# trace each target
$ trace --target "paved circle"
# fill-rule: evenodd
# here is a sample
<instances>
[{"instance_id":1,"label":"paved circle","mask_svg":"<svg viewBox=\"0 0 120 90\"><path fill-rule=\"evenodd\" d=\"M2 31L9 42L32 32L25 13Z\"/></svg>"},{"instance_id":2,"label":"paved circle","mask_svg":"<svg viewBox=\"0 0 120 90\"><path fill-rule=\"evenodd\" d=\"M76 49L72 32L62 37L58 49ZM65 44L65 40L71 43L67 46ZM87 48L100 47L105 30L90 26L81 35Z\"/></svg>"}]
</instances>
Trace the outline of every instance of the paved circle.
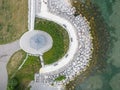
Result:
<instances>
[{"instance_id":1,"label":"paved circle","mask_svg":"<svg viewBox=\"0 0 120 90\"><path fill-rule=\"evenodd\" d=\"M52 48L53 42L52 37L47 33L43 31L37 30L31 30L33 31L29 31L24 34L23 35L20 40L20 47L25 51L28 53L37 55L41 55L46 52L50 49Z\"/></svg>"},{"instance_id":2,"label":"paved circle","mask_svg":"<svg viewBox=\"0 0 120 90\"><path fill-rule=\"evenodd\" d=\"M38 50L42 48L44 48L44 47L47 43L47 39L44 35L38 34L36 34L36 35L30 38L30 47L34 48L34 49Z\"/></svg>"}]
</instances>

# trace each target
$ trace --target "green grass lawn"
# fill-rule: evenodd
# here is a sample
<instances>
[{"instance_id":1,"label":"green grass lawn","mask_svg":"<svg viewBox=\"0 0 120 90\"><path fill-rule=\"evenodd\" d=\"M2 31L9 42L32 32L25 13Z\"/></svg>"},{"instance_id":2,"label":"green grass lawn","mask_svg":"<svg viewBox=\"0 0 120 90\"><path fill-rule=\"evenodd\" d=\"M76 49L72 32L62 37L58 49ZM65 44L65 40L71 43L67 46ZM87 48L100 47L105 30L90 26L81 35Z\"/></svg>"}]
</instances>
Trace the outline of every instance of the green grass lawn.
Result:
<instances>
[{"instance_id":1,"label":"green grass lawn","mask_svg":"<svg viewBox=\"0 0 120 90\"><path fill-rule=\"evenodd\" d=\"M15 52L10 59L7 65L7 69L9 78L11 78L11 77L13 74L19 67L22 63L26 56L26 53L22 50L18 50L20 51Z\"/></svg>"},{"instance_id":2,"label":"green grass lawn","mask_svg":"<svg viewBox=\"0 0 120 90\"><path fill-rule=\"evenodd\" d=\"M55 81L61 81L67 78L64 76L60 76L56 78Z\"/></svg>"},{"instance_id":3,"label":"green grass lawn","mask_svg":"<svg viewBox=\"0 0 120 90\"><path fill-rule=\"evenodd\" d=\"M21 51L19 51L15 53L10 60L7 66L8 73L9 72L13 72L11 73L10 73L8 77L9 77L8 84L8 90L27 90L29 82L30 83L33 79L34 81L34 74L39 72L39 70L41 67L39 57L29 56L27 60L21 69L17 71L18 67L20 66L21 62L18 62L16 63L17 59L18 61L17 57L15 61L16 53L19 57L20 54L17 53ZM10 68L11 63L12 63L16 66L14 67L11 66ZM13 75L11 74L14 74L15 73L14 77ZM11 69L14 68L16 69ZM14 64L15 62L16 64ZM11 77L12 75L13 77ZM24 55L23 56L24 58ZM15 59L12 59L13 58ZM22 60L23 62L23 59Z\"/></svg>"},{"instance_id":4,"label":"green grass lawn","mask_svg":"<svg viewBox=\"0 0 120 90\"><path fill-rule=\"evenodd\" d=\"M53 40L53 45L52 50L51 48L48 52L44 53L43 57L44 59L45 64L50 64L57 61L64 56L64 55L67 51L69 47L69 37L67 31L61 26L51 21L46 20L42 19L36 18L35 25L35 29L37 30L41 30L46 32L51 35L51 36Z\"/></svg>"}]
</instances>

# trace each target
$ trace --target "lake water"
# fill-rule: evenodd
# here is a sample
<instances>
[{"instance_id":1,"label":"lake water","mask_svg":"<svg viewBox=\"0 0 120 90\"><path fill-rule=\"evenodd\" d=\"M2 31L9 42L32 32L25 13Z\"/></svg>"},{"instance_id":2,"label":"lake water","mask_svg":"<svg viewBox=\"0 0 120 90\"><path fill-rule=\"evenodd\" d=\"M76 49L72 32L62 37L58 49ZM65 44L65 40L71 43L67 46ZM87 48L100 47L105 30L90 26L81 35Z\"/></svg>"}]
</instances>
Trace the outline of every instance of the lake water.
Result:
<instances>
[{"instance_id":1,"label":"lake water","mask_svg":"<svg viewBox=\"0 0 120 90\"><path fill-rule=\"evenodd\" d=\"M91 75L87 78L81 83L75 87L75 90L120 90L120 0L92 0L92 2L98 5L102 14L103 18L104 16L105 21L109 26L111 30L108 30L110 33L112 37L111 36L111 41L112 45L109 51L109 58L106 60L104 61L107 63L105 68L103 72L97 72L97 71L93 74Z\"/></svg>"}]
</instances>

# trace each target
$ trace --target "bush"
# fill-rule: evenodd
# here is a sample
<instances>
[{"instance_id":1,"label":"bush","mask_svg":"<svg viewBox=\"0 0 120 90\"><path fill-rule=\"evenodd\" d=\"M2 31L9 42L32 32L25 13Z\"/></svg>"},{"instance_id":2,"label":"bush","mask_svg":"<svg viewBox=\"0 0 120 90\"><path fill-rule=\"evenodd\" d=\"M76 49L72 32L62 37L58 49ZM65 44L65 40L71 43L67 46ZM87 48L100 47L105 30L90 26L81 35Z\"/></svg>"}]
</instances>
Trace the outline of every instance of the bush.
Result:
<instances>
[{"instance_id":1,"label":"bush","mask_svg":"<svg viewBox=\"0 0 120 90\"><path fill-rule=\"evenodd\" d=\"M15 78L13 78L9 80L8 85L8 90L15 90L15 88L18 84L18 80Z\"/></svg>"}]
</instances>

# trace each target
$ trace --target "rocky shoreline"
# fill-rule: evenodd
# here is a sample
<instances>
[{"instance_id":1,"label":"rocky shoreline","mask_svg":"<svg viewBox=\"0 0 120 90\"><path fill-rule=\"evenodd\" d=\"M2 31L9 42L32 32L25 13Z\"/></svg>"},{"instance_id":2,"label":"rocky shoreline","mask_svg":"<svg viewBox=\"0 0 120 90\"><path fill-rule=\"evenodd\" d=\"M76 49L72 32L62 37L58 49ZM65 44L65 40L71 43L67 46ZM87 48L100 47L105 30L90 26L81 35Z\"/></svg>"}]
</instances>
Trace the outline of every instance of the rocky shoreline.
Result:
<instances>
[{"instance_id":1,"label":"rocky shoreline","mask_svg":"<svg viewBox=\"0 0 120 90\"><path fill-rule=\"evenodd\" d=\"M92 59L89 64L89 66L83 73L78 76L72 81L68 84L66 85L66 89L69 90L74 90L76 85L80 84L80 83L85 80L84 79L91 75L95 72L97 71L99 72L103 71L106 64L104 61L107 57L110 44L110 35L108 31L107 32L108 27L103 18L101 15L101 14L98 7L90 2L90 0L86 0L86 2L84 3L81 2L76 0L76 1L74 0L72 3L72 5L76 8L76 12L75 15L77 15L81 14L86 17L87 20L89 21L91 29L90 29L92 37L93 37L93 42L92 40L93 46L93 48Z\"/></svg>"}]
</instances>

